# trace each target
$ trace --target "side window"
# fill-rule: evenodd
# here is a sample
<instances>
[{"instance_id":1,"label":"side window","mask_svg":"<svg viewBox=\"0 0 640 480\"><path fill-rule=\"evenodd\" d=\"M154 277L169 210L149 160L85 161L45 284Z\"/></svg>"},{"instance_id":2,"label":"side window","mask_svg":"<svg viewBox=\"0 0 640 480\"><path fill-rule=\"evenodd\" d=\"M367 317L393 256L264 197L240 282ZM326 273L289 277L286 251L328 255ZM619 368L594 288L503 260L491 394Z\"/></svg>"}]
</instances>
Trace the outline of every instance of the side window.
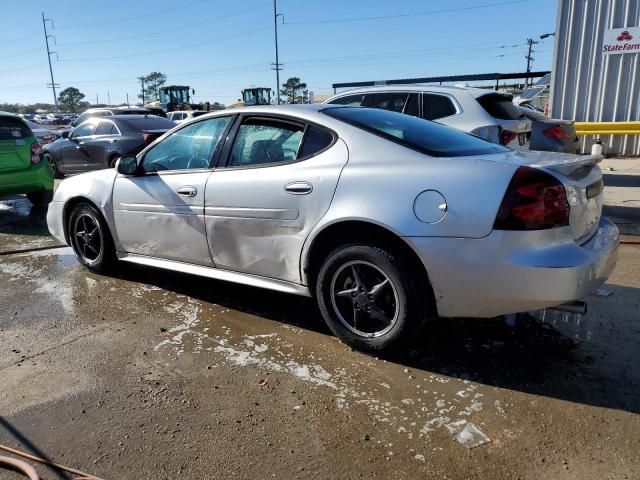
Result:
<instances>
[{"instance_id":1,"label":"side window","mask_svg":"<svg viewBox=\"0 0 640 480\"><path fill-rule=\"evenodd\" d=\"M409 115L419 117L419 93L411 93L406 103L405 108L403 113Z\"/></svg>"},{"instance_id":2,"label":"side window","mask_svg":"<svg viewBox=\"0 0 640 480\"><path fill-rule=\"evenodd\" d=\"M101 121L98 125L95 131L94 135L114 135L118 133L113 123L108 121Z\"/></svg>"},{"instance_id":3,"label":"side window","mask_svg":"<svg viewBox=\"0 0 640 480\"><path fill-rule=\"evenodd\" d=\"M390 92L388 93L378 93L367 95L363 104L363 106L383 109L402 113L409 94L406 92Z\"/></svg>"},{"instance_id":4,"label":"side window","mask_svg":"<svg viewBox=\"0 0 640 480\"><path fill-rule=\"evenodd\" d=\"M455 114L457 111L451 99L443 95L424 93L423 96L423 117L428 120L433 120L449 116Z\"/></svg>"},{"instance_id":5,"label":"side window","mask_svg":"<svg viewBox=\"0 0 640 480\"><path fill-rule=\"evenodd\" d=\"M175 132L159 143L146 153L142 162L144 172L152 172L168 170L176 170L208 168L215 149L219 145L221 137L232 120L232 116L224 116L210 119L190 125Z\"/></svg>"},{"instance_id":6,"label":"side window","mask_svg":"<svg viewBox=\"0 0 640 480\"><path fill-rule=\"evenodd\" d=\"M299 153L298 158L304 158L312 156L328 147L333 141L333 135L327 131L320 129L316 127L310 126L306 133Z\"/></svg>"},{"instance_id":7,"label":"side window","mask_svg":"<svg viewBox=\"0 0 640 480\"><path fill-rule=\"evenodd\" d=\"M239 129L232 148L229 166L250 166L263 164L276 163L295 160L298 156L300 145L304 130L303 126L282 121L260 118L250 118L245 120Z\"/></svg>"},{"instance_id":8,"label":"side window","mask_svg":"<svg viewBox=\"0 0 640 480\"><path fill-rule=\"evenodd\" d=\"M342 97L336 99L329 102L329 104L343 105L348 106L361 106L364 99L364 94L360 94L358 95L349 95Z\"/></svg>"},{"instance_id":9,"label":"side window","mask_svg":"<svg viewBox=\"0 0 640 480\"><path fill-rule=\"evenodd\" d=\"M75 138L78 137L83 137L92 135L95 127L95 124L89 121L81 124L73 130L71 137Z\"/></svg>"}]
</instances>

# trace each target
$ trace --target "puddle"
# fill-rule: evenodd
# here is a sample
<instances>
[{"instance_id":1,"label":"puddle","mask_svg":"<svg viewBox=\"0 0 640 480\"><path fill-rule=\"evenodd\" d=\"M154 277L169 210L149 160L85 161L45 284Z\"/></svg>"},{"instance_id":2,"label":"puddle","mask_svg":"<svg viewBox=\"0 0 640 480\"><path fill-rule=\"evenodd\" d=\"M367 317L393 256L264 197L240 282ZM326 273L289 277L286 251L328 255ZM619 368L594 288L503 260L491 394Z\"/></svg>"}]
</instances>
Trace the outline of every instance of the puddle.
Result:
<instances>
[{"instance_id":1,"label":"puddle","mask_svg":"<svg viewBox=\"0 0 640 480\"><path fill-rule=\"evenodd\" d=\"M177 322L165 329L165 338L154 346L154 351L170 358L166 366L184 355L205 355L210 369L224 366L253 367L263 372L283 373L309 383L311 389L326 389L332 397L335 411L347 414L352 411L363 413L373 426L383 428L389 436L399 437L419 449L435 431L470 420L485 409L485 391L477 383L418 370L404 368L400 365L350 352L331 339L324 345L310 348L300 336L306 331L287 325L279 325L273 330L255 334L244 333L253 328L252 316L243 314L242 322L251 327L238 329L230 317L239 315L223 307L209 304L188 297L168 302L163 306L164 311L174 316ZM487 405L492 411L497 409L491 399ZM263 323L262 328L271 323L259 318ZM338 345L338 351L332 351Z\"/></svg>"}]
</instances>

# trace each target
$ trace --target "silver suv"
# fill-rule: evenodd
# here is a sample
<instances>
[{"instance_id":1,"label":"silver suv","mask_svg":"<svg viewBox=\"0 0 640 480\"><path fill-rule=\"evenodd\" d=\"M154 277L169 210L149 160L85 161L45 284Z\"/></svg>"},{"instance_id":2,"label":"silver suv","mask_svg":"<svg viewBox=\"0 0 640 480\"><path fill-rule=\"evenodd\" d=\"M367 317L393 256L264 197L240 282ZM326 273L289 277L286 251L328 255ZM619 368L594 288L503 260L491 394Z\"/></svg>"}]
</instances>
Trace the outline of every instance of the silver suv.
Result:
<instances>
[{"instance_id":1,"label":"silver suv","mask_svg":"<svg viewBox=\"0 0 640 480\"><path fill-rule=\"evenodd\" d=\"M420 86L385 86L359 89L341 93L328 99L323 103L331 104L380 108L415 116L450 126L517 150L529 149L531 130L531 123L512 102L512 96L485 89L464 87Z\"/></svg>"}]
</instances>

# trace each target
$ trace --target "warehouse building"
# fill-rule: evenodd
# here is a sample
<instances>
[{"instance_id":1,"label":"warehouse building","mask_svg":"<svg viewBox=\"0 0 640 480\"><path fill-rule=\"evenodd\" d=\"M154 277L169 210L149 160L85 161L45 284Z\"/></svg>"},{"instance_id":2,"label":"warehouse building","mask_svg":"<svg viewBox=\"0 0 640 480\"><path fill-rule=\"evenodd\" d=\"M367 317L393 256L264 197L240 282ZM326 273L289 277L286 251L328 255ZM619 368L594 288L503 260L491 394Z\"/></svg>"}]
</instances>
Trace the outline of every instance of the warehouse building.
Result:
<instances>
[{"instance_id":1,"label":"warehouse building","mask_svg":"<svg viewBox=\"0 0 640 480\"><path fill-rule=\"evenodd\" d=\"M558 0L558 12L551 87L550 108L551 117L596 122L629 121L640 121L640 0ZM599 137L604 145L604 151L609 154L640 155L640 135L609 135ZM585 136L583 140L583 151L589 151L597 136Z\"/></svg>"}]
</instances>

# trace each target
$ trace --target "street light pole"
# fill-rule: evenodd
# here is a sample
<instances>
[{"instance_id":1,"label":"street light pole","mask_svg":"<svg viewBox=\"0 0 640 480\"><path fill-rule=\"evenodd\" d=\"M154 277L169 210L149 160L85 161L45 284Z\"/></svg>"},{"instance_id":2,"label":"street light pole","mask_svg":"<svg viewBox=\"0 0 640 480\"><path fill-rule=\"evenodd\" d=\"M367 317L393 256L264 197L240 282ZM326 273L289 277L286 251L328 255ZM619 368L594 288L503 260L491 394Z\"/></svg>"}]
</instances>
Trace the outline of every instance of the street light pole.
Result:
<instances>
[{"instance_id":1,"label":"street light pole","mask_svg":"<svg viewBox=\"0 0 640 480\"><path fill-rule=\"evenodd\" d=\"M54 99L54 103L57 111L59 110L58 106L58 102L57 98L53 73L52 69L51 58L51 54L56 52L50 52L48 38L52 35L48 35L46 25L46 21L52 21L44 17L44 12L40 12L42 13L42 19L46 46L48 63L50 72L51 82L51 86L53 94Z\"/></svg>"},{"instance_id":2,"label":"street light pole","mask_svg":"<svg viewBox=\"0 0 640 480\"><path fill-rule=\"evenodd\" d=\"M272 67L276 72L276 93L277 103L279 106L281 102L280 97L280 86L279 73L282 68L282 64L279 63L278 38L278 31L277 22L279 16L283 17L282 14L277 13L277 0L273 0L274 23L275 45L275 62Z\"/></svg>"}]
</instances>

